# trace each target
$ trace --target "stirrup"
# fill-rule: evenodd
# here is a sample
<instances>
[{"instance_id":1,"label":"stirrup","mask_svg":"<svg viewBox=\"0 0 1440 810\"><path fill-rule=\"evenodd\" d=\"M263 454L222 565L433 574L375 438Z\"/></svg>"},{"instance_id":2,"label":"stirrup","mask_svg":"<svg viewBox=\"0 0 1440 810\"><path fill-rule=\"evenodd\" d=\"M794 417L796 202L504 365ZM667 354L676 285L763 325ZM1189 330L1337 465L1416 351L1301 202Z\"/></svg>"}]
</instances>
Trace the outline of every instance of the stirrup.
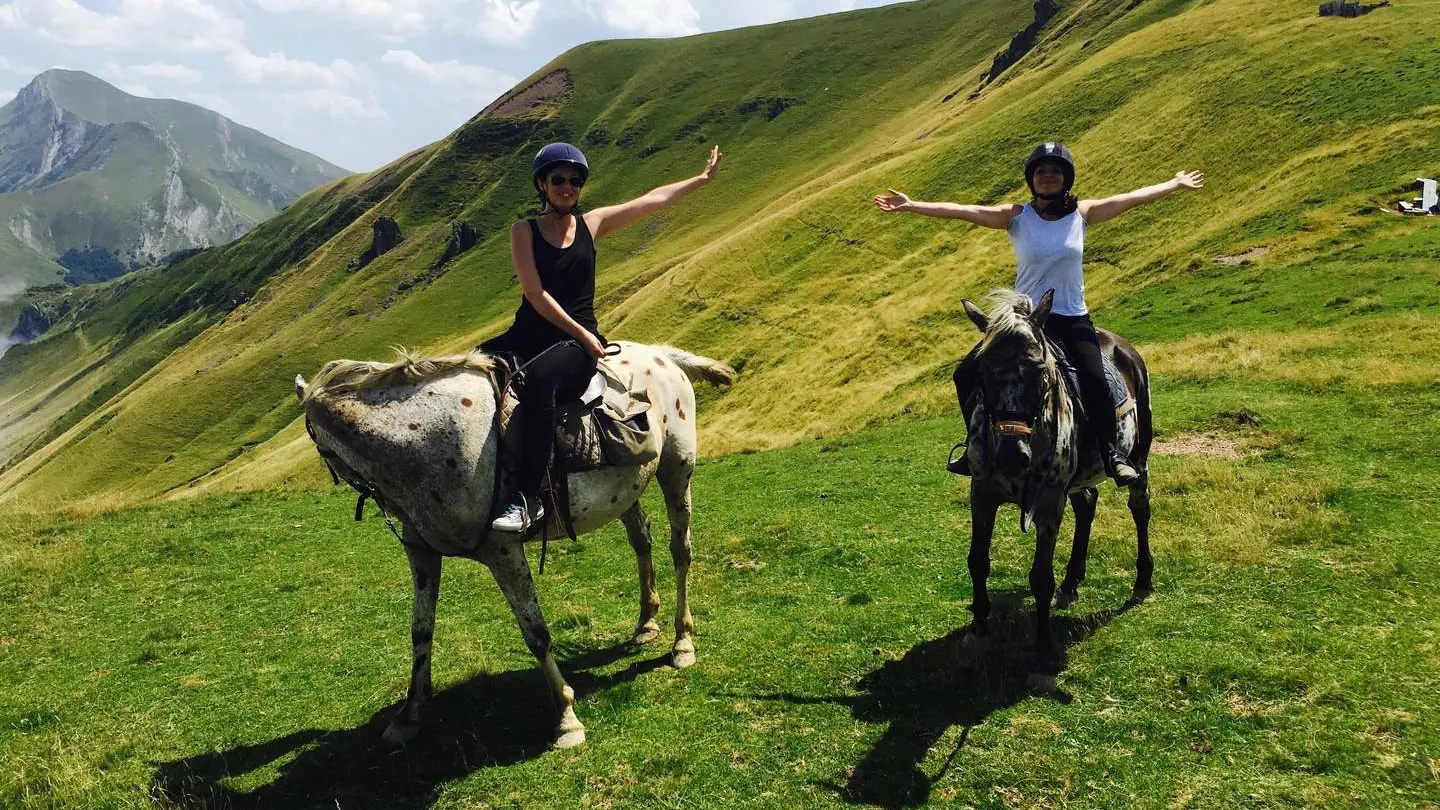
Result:
<instances>
[{"instance_id":1,"label":"stirrup","mask_svg":"<svg viewBox=\"0 0 1440 810\"><path fill-rule=\"evenodd\" d=\"M946 470L953 474L965 476L970 476L971 472L968 457L964 451L968 446L966 442L962 441L952 447L949 458L946 465ZM962 451L958 457L955 454L957 449Z\"/></svg>"}]
</instances>

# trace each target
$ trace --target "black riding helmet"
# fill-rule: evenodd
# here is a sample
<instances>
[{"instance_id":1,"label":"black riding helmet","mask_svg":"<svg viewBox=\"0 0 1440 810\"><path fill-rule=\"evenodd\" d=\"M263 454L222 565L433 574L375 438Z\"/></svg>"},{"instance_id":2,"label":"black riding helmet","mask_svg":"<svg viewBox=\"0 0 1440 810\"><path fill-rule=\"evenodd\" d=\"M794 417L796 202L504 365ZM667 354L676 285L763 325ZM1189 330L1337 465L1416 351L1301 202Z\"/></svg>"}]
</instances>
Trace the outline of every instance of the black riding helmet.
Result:
<instances>
[{"instance_id":1,"label":"black riding helmet","mask_svg":"<svg viewBox=\"0 0 1440 810\"><path fill-rule=\"evenodd\" d=\"M1057 142L1047 142L1035 148L1027 159L1025 165L1025 176L1027 184L1034 196L1040 199L1063 199L1069 195L1075 181L1076 172L1073 155L1065 145ZM1042 195L1035 192L1034 181L1034 174L1039 165L1046 161L1053 161L1060 165L1065 178L1063 190L1057 195Z\"/></svg>"},{"instance_id":2,"label":"black riding helmet","mask_svg":"<svg viewBox=\"0 0 1440 810\"><path fill-rule=\"evenodd\" d=\"M562 164L572 165L579 171L582 181L588 179L589 169L588 163L583 153L576 147L568 143L558 142L543 147L536 155L532 163L532 179L539 190L541 179L550 168Z\"/></svg>"}]
</instances>

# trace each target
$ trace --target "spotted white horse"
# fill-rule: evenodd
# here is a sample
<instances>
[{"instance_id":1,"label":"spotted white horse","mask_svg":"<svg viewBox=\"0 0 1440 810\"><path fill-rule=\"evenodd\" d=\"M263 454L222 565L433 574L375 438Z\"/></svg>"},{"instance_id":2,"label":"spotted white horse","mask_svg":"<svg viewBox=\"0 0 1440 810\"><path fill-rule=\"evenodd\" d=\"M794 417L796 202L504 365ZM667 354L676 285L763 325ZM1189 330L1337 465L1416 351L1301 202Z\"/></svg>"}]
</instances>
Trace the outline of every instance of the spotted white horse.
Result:
<instances>
[{"instance_id":1,"label":"spotted white horse","mask_svg":"<svg viewBox=\"0 0 1440 810\"><path fill-rule=\"evenodd\" d=\"M520 535L489 531L497 485L501 440L498 424L496 363L490 356L476 353L426 360L405 356L391 364L344 360L331 361L310 384L297 375L296 386L317 449L338 475L373 491L386 510L403 524L403 542L413 576L412 671L406 702L383 734L388 741L402 744L416 735L424 706L431 695L431 652L442 557L457 556L478 560L490 569L517 619L527 645L539 661L561 710L554 746L562 749L583 743L586 734L574 711L575 693L559 673ZM570 509L576 534L594 531L619 517L637 556L640 585L640 611L633 642L653 641L660 633L649 521L638 500L652 478L658 479L667 506L677 586L672 664L679 669L695 663L694 623L687 602L687 574L690 563L691 482L697 450L693 377L718 385L731 383L734 371L722 363L672 348L621 342L619 354L608 359L648 384L651 428L663 432L659 458L640 467L616 467L570 474L568 484Z\"/></svg>"}]
</instances>

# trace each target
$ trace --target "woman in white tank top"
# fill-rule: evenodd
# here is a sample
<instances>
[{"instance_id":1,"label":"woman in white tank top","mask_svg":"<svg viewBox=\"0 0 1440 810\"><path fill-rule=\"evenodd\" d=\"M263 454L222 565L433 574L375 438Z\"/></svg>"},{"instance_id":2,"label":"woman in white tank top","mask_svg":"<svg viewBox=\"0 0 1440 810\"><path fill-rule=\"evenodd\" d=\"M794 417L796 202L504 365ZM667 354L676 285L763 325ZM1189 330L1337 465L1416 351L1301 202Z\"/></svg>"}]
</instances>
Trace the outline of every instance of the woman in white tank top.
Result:
<instances>
[{"instance_id":1,"label":"woman in white tank top","mask_svg":"<svg viewBox=\"0 0 1440 810\"><path fill-rule=\"evenodd\" d=\"M1078 200L1071 192L1076 177L1073 156L1063 144L1052 142L1036 147L1025 163L1025 178L1033 197L1031 203L987 206L915 201L896 189L873 198L876 205L886 212L906 211L943 219L959 219L984 227L1008 231L1017 260L1016 290L1038 302L1046 290L1055 290L1052 312L1044 328L1051 338L1062 344L1079 372L1086 409L1096 436L1102 437L1102 453L1108 473L1123 487L1138 480L1138 472L1114 449L1115 417L1104 375L1098 339L1084 299L1083 256L1087 229L1180 189L1203 188L1203 173L1182 171L1168 181L1107 198ZM976 382L965 358L956 368L954 380L963 411ZM952 473L968 474L964 455L951 466Z\"/></svg>"}]
</instances>

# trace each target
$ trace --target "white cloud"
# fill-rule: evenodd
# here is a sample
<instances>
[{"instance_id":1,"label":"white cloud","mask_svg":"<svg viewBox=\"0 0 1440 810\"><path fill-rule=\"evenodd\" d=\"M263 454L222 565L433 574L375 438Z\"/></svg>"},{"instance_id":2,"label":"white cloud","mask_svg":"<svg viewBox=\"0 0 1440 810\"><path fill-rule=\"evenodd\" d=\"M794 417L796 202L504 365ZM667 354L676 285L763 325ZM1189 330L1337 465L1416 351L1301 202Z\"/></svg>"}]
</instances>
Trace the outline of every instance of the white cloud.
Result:
<instances>
[{"instance_id":1,"label":"white cloud","mask_svg":"<svg viewBox=\"0 0 1440 810\"><path fill-rule=\"evenodd\" d=\"M227 55L226 59L237 78L250 83L277 82L318 85L328 87L340 87L363 84L369 79L364 68L344 59L335 59L327 66L312 61L290 58L281 53L272 53L267 56L259 56L244 49Z\"/></svg>"},{"instance_id":2,"label":"white cloud","mask_svg":"<svg viewBox=\"0 0 1440 810\"><path fill-rule=\"evenodd\" d=\"M390 34L400 36L422 33L426 28L426 18L423 8L424 4L403 0L256 0L256 4L265 10L274 13L297 13L335 17Z\"/></svg>"},{"instance_id":3,"label":"white cloud","mask_svg":"<svg viewBox=\"0 0 1440 810\"><path fill-rule=\"evenodd\" d=\"M374 94L375 80L370 68L344 59L335 59L328 65L300 59L293 59L279 53L260 56L241 49L226 56L226 60L236 77L246 83L263 86L266 92L262 94L265 104L279 103L302 112L317 112L333 118L350 119L373 119L387 117Z\"/></svg>"},{"instance_id":4,"label":"white cloud","mask_svg":"<svg viewBox=\"0 0 1440 810\"><path fill-rule=\"evenodd\" d=\"M535 27L541 7L541 0L528 0L521 2L512 2L508 0L483 0L479 9L473 11L467 7L456 9L457 19L468 20L467 33L482 39L498 42L514 42L525 38Z\"/></svg>"},{"instance_id":5,"label":"white cloud","mask_svg":"<svg viewBox=\"0 0 1440 810\"><path fill-rule=\"evenodd\" d=\"M362 94L366 97L342 91L326 88L317 88L268 96L266 101L273 101L289 108L321 113L331 118L373 120L387 119L388 115L372 96Z\"/></svg>"},{"instance_id":6,"label":"white cloud","mask_svg":"<svg viewBox=\"0 0 1440 810\"><path fill-rule=\"evenodd\" d=\"M146 80L158 80L169 83L188 84L198 84L204 77L200 71L181 65L161 63L153 63L141 65L122 66L113 62L107 62L100 71L100 76L133 95L154 96L145 83Z\"/></svg>"},{"instance_id":7,"label":"white cloud","mask_svg":"<svg viewBox=\"0 0 1440 810\"><path fill-rule=\"evenodd\" d=\"M272 13L322 16L372 31L387 39L401 41L432 31L451 30L494 42L513 42L522 39L534 28L543 0L255 0L261 8Z\"/></svg>"},{"instance_id":8,"label":"white cloud","mask_svg":"<svg viewBox=\"0 0 1440 810\"><path fill-rule=\"evenodd\" d=\"M439 62L428 62L414 52L406 50L389 50L382 57L380 62L400 68L405 72L422 79L434 87L442 89L449 98L475 104L482 104L496 99L517 82L513 77L488 67L464 64L454 60Z\"/></svg>"},{"instance_id":9,"label":"white cloud","mask_svg":"<svg viewBox=\"0 0 1440 810\"><path fill-rule=\"evenodd\" d=\"M680 36L700 33L700 14L690 0L576 0L590 15L617 30L651 36Z\"/></svg>"},{"instance_id":10,"label":"white cloud","mask_svg":"<svg viewBox=\"0 0 1440 810\"><path fill-rule=\"evenodd\" d=\"M734 19L735 24L745 26L766 24L793 18L796 10L793 4L787 0L727 0L726 10ZM838 8L826 8L825 11L836 10L853 7L854 1L830 4Z\"/></svg>"},{"instance_id":11,"label":"white cloud","mask_svg":"<svg viewBox=\"0 0 1440 810\"><path fill-rule=\"evenodd\" d=\"M0 28L15 28L30 32L39 38L74 47L151 50L158 42L179 50L198 52L225 52L239 47L245 36L244 24L236 17L201 0L120 0L115 14L101 14L73 0L14 0L0 6Z\"/></svg>"},{"instance_id":12,"label":"white cloud","mask_svg":"<svg viewBox=\"0 0 1440 810\"><path fill-rule=\"evenodd\" d=\"M189 84L199 83L203 78L203 72L183 65L160 63L151 63L142 65L132 65L126 70L133 75Z\"/></svg>"}]
</instances>

